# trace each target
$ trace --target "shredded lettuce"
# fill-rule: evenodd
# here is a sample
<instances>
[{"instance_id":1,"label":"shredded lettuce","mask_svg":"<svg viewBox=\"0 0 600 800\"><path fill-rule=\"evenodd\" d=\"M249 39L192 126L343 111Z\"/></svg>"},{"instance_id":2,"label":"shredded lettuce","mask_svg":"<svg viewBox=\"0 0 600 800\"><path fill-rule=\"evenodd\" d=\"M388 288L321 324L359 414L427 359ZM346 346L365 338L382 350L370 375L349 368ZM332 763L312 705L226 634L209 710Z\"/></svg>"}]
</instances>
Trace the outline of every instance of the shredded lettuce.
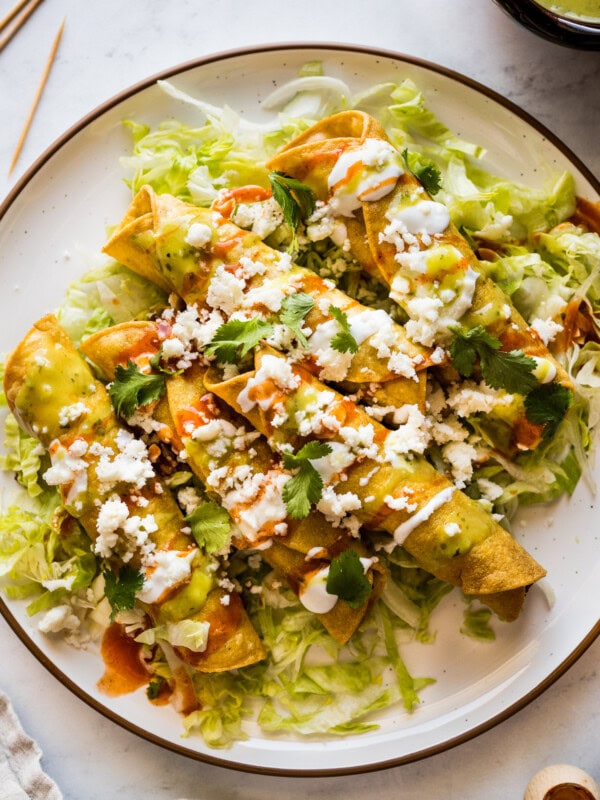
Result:
<instances>
[{"instance_id":1,"label":"shredded lettuce","mask_svg":"<svg viewBox=\"0 0 600 800\"><path fill-rule=\"evenodd\" d=\"M152 645L156 644L159 640L163 640L175 647L184 647L194 652L205 652L207 645L210 626L208 622L185 619L180 621L146 629L136 637L136 641L143 644Z\"/></svg>"},{"instance_id":2,"label":"shredded lettuce","mask_svg":"<svg viewBox=\"0 0 600 800\"><path fill-rule=\"evenodd\" d=\"M466 610L465 609L463 617L463 624L460 632L467 636L483 641L493 641L496 637L494 630L489 624L492 613L490 609L483 607L474 608L471 602Z\"/></svg>"},{"instance_id":3,"label":"shredded lettuce","mask_svg":"<svg viewBox=\"0 0 600 800\"><path fill-rule=\"evenodd\" d=\"M48 462L43 449L37 440L24 432L12 414L7 414L4 423L4 444L5 452L0 455L0 469L13 472L18 482L26 489L29 497L39 497L44 491L44 487L40 481L40 476L43 462Z\"/></svg>"},{"instance_id":4,"label":"shredded lettuce","mask_svg":"<svg viewBox=\"0 0 600 800\"><path fill-rule=\"evenodd\" d=\"M97 572L96 560L91 550L89 541L77 524L72 519L67 520L60 514L59 497L55 494L44 506L38 506L38 511L26 510L19 506L10 506L0 517L0 582L7 596L14 599L20 599L37 596L27 607L28 614L32 615L56 605L66 597L90 586Z\"/></svg>"},{"instance_id":5,"label":"shredded lettuce","mask_svg":"<svg viewBox=\"0 0 600 800\"><path fill-rule=\"evenodd\" d=\"M111 262L91 270L67 289L63 302L57 312L57 318L74 342L78 343L87 336L112 325L138 318L146 318L153 312L165 307L167 299L164 293L153 284L119 264Z\"/></svg>"}]
</instances>

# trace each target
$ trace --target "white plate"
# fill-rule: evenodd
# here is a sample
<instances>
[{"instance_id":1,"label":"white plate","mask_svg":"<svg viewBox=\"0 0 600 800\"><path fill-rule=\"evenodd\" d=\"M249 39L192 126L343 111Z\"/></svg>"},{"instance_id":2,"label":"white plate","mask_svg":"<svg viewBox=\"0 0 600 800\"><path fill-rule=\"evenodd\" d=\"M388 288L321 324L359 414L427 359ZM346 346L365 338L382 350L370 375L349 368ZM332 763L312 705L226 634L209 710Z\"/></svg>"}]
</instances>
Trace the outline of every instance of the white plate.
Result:
<instances>
[{"instance_id":1,"label":"white plate","mask_svg":"<svg viewBox=\"0 0 600 800\"><path fill-rule=\"evenodd\" d=\"M522 617L512 625L496 623L497 641L483 644L458 634L463 603L450 596L433 618L438 632L435 644L406 646L402 652L413 675L437 677L437 683L423 691L420 709L408 716L400 707L381 714L379 730L359 737L301 740L285 737L269 738L259 732L227 751L212 751L198 738L181 739L181 720L170 708L149 705L143 691L118 699L107 698L95 689L103 668L98 653L76 651L40 635L20 604L0 602L2 613L33 654L82 699L119 724L159 744L195 758L251 771L307 775L364 771L409 761L440 751L477 734L509 716L542 691L576 659L599 633L600 563L594 499L582 484L570 500L524 514L515 534L545 566L557 601L550 611L538 586L531 591ZM130 199L117 158L129 152L130 138L120 121L130 118L153 124L170 117L192 121L190 111L155 87L156 76L107 102L59 139L23 178L0 210L0 273L2 281L0 351L9 351L36 319L59 304L66 286L87 268L77 246L98 252L105 239L106 226L118 222ZM425 93L429 105L456 133L487 147L486 165L497 173L538 186L551 171L570 169L576 177L579 195L598 200L600 186L570 151L527 115L483 87L435 65L391 54L356 48L290 45L222 54L174 69L163 75L183 90L216 104L227 103L250 118L263 120L260 102L275 86L295 76L305 61L322 60L327 74L345 79L355 91L378 82L412 78Z\"/></svg>"}]
</instances>

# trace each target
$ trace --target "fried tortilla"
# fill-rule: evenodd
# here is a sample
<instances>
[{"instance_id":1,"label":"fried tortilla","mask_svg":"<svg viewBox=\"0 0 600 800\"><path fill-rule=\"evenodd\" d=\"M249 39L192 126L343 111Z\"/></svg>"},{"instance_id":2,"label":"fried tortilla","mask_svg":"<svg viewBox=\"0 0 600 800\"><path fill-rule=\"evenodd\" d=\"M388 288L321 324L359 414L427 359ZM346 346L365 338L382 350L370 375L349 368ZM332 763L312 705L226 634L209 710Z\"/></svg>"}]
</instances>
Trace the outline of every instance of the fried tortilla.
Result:
<instances>
[{"instance_id":1,"label":"fried tortilla","mask_svg":"<svg viewBox=\"0 0 600 800\"><path fill-rule=\"evenodd\" d=\"M180 557L190 559L189 574L166 591L144 603L145 610L156 625L163 623L167 613L170 622L185 618L201 622L205 615L204 605L209 597L219 601L226 593L217 586L214 572L208 569L208 560L185 531L186 524L175 500L167 488L153 472L149 461L140 452L137 441L117 420L108 394L103 384L96 380L90 368L53 316L48 315L37 322L7 359L4 380L5 391L9 406L22 428L37 439L51 455L54 474L45 473L46 479L59 485L66 510L78 520L92 541L97 541L111 520L102 518L102 509L111 504L138 521L138 529L148 531L148 543L159 557L174 552ZM219 603L220 624L236 635L240 629L244 632L245 648L214 646L198 660L198 654L185 647L175 648L181 659L203 672L213 672L243 667L265 658L264 648L245 611ZM125 539L126 533L113 525L114 543L105 556L117 569L126 563L150 573L159 566L152 555L143 563L139 550L119 552L119 538ZM117 469L118 461L129 464ZM143 480L138 476L143 467Z\"/></svg>"},{"instance_id":2,"label":"fried tortilla","mask_svg":"<svg viewBox=\"0 0 600 800\"><path fill-rule=\"evenodd\" d=\"M362 544L342 529L335 529L316 511L304 520L295 520L289 517L281 499L281 488L288 477L262 436L248 428L245 420L207 391L204 386L205 367L195 363L186 371L166 377L166 393L154 406L152 417L157 420L156 411L167 428L157 430L164 440L173 442L186 451L186 461L208 490L219 498L236 524L234 543L239 549L260 548L261 555L300 597L311 576L328 567L334 557L351 548L362 558L369 558ZM129 361L143 365L159 351L161 339L168 334L163 323L132 322L121 324L92 335L82 343L82 350L111 380L117 365L124 365ZM354 609L339 599L329 612L316 614L328 632L341 644L347 642L383 589L386 574L376 561L368 567L367 576L373 587L368 601ZM258 488L256 496L247 498L240 486L232 484L235 475L242 476L246 485L255 481Z\"/></svg>"}]
</instances>

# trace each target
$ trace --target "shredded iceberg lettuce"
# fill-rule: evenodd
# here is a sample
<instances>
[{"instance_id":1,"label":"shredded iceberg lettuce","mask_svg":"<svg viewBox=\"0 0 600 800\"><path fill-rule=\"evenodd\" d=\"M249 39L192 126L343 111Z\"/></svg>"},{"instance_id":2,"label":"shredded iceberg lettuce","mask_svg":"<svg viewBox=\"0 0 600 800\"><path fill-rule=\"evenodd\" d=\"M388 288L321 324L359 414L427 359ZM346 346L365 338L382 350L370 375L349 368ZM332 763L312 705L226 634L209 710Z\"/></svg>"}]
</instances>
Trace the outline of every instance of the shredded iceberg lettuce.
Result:
<instances>
[{"instance_id":1,"label":"shredded iceberg lettuce","mask_svg":"<svg viewBox=\"0 0 600 800\"><path fill-rule=\"evenodd\" d=\"M73 283L66 291L64 299L57 312L57 318L74 342L78 344L83 338L111 325L138 318L146 318L152 313L160 310L166 306L166 296L158 287L121 265L113 261L86 272L81 279Z\"/></svg>"}]
</instances>

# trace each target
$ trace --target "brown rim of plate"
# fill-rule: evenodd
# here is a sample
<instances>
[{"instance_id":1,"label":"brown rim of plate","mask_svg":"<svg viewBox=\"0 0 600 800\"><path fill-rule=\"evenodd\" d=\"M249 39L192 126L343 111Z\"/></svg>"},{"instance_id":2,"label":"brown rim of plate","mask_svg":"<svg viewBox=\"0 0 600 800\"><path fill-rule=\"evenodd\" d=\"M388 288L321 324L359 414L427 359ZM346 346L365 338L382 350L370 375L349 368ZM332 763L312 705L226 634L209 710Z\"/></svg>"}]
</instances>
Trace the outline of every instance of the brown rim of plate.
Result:
<instances>
[{"instance_id":1,"label":"brown rim of plate","mask_svg":"<svg viewBox=\"0 0 600 800\"><path fill-rule=\"evenodd\" d=\"M160 737L134 724L112 711L90 695L59 669L30 637L11 612L4 599L0 595L0 612L16 635L41 664L67 688L88 705L129 732L163 748L205 763L249 773L295 777L328 777L373 772L417 761L443 752L471 740L512 716L538 697L572 666L600 635L600 621L596 623L574 650L548 675L535 687L497 715L460 735L414 753L385 761L356 766L327 769L300 770L248 765L192 750ZM192 60L160 72L129 87L98 106L68 129L43 152L21 177L7 195L0 206L0 221L29 182L46 163L79 132L122 101L150 87L158 80L164 80L204 65L250 55L280 51L316 50L338 52L358 53L413 65L450 78L471 88L506 108L540 133L565 155L600 195L600 182L582 162L556 135L518 106L493 90L458 72L422 59L387 50L351 44L318 42L271 44L223 51L201 58Z\"/></svg>"}]
</instances>

